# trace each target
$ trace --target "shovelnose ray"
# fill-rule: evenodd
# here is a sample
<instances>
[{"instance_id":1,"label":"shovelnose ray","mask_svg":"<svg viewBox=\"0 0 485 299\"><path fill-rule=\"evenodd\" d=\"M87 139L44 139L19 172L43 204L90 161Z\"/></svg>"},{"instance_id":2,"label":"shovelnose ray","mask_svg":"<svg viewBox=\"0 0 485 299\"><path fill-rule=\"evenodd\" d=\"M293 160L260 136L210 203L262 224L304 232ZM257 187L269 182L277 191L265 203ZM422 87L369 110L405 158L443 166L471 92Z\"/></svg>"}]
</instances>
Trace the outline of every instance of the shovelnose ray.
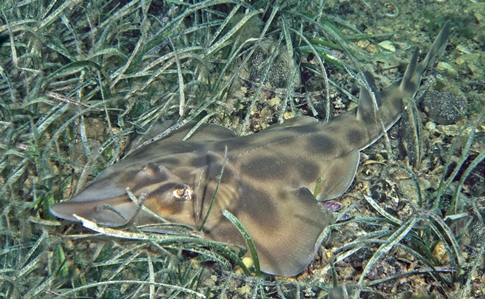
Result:
<instances>
[{"instance_id":1,"label":"shovelnose ray","mask_svg":"<svg viewBox=\"0 0 485 299\"><path fill-rule=\"evenodd\" d=\"M218 125L204 124L186 141L181 140L194 125L193 123L173 132L169 136L134 151L122 160L103 171L83 190L71 199L50 206L51 213L61 218L76 221L75 214L101 225L113 227L124 225L133 217L135 225L160 223L160 221L144 210L148 210L170 222L183 224L199 229L214 196L220 178L220 182L212 209L202 230L202 235L206 238L247 247L245 240L238 229L222 215L222 210L227 210L236 216L245 227L254 241L259 256L261 270L270 274L285 276L296 276L311 262L320 246L319 236L332 220L331 213L319 205L318 201L339 197L348 189L355 175L359 162L359 151L372 144L400 118L403 98L412 98L417 91L424 71L444 49L450 30L450 24L446 23L423 61L417 63L418 49L414 53L402 79L378 93L372 75L365 73L368 88L361 88L359 107L340 115L328 122L320 122L307 116L291 119L251 135L238 137L230 130ZM140 139L147 140L170 126L173 122L163 122ZM138 197L147 194L141 210L127 195L127 187Z\"/></svg>"}]
</instances>

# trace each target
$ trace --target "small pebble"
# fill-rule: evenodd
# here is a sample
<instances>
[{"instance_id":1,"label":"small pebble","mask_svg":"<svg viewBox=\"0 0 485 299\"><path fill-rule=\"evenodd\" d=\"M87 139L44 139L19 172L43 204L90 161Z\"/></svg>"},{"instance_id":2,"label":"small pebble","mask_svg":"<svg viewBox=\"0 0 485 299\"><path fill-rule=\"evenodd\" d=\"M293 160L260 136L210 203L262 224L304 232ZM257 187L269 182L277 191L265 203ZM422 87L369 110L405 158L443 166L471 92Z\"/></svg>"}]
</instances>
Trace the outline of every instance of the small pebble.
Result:
<instances>
[{"instance_id":1,"label":"small pebble","mask_svg":"<svg viewBox=\"0 0 485 299\"><path fill-rule=\"evenodd\" d=\"M391 41L385 40L387 41L383 41L378 44L380 47L386 50L391 52L395 52L396 50L395 46L394 45Z\"/></svg>"}]
</instances>

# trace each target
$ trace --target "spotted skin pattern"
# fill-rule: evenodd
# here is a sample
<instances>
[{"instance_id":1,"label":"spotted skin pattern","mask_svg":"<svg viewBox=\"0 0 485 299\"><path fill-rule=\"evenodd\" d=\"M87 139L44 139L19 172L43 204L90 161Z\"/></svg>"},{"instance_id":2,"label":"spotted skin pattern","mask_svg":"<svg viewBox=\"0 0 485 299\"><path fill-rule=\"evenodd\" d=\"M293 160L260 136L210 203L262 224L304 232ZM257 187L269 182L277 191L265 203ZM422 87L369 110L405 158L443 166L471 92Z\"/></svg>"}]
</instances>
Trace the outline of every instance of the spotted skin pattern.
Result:
<instances>
[{"instance_id":1,"label":"spotted skin pattern","mask_svg":"<svg viewBox=\"0 0 485 299\"><path fill-rule=\"evenodd\" d=\"M368 87L361 89L359 106L325 123L309 117L294 118L251 135L239 137L229 130L220 126L209 124L202 125L188 141L181 140L195 125L190 123L166 137L134 151L122 160L103 171L83 190L71 199L51 206L51 213L63 219L77 221L75 214L101 225L113 227L124 225L134 216L134 225L152 224L159 221L130 200L126 192L127 186L137 196L147 194L142 206L168 221L187 225L199 229L214 196L221 172L224 167L213 207L201 232L203 237L217 241L247 246L238 229L222 215L222 210L227 210L236 216L248 231L256 246L262 271L272 275L295 276L305 269L314 257L320 245L318 239L323 230L332 223L332 215L319 201L339 197L347 190L354 178L359 162L359 151L372 144L401 117L402 99L414 97L420 84L423 72L444 49L450 30L450 24L446 23L426 56L419 64L417 48L402 79L379 92L370 73L363 73ZM153 128L138 141L147 140L168 128L174 122L164 122Z\"/></svg>"}]
</instances>

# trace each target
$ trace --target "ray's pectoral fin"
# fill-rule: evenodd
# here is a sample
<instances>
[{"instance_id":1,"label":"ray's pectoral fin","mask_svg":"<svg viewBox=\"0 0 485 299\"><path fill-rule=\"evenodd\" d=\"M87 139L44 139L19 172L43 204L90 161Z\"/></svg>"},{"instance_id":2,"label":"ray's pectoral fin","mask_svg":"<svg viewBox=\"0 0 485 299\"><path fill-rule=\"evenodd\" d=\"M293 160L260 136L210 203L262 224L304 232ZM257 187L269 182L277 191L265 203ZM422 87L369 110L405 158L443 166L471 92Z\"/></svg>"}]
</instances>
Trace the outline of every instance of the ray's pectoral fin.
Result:
<instances>
[{"instance_id":1,"label":"ray's pectoral fin","mask_svg":"<svg viewBox=\"0 0 485 299\"><path fill-rule=\"evenodd\" d=\"M262 271L271 274L287 276L294 276L300 273L313 259L317 251L320 246L319 237L325 227L327 227L333 220L331 213L325 208L320 206L309 189L303 187L296 190L290 190L282 197L274 197L274 211L266 211L268 218L264 222L259 219L252 219L254 221L247 221L251 219L241 219L248 226L246 228L256 245L260 261ZM259 208L256 204L252 208ZM244 218L245 214L240 217ZM261 211L257 213L261 215Z\"/></svg>"},{"instance_id":2,"label":"ray's pectoral fin","mask_svg":"<svg viewBox=\"0 0 485 299\"><path fill-rule=\"evenodd\" d=\"M203 123L193 133L188 140L190 142L204 142L220 140L236 137L235 133L231 130L225 127L219 125ZM153 138L164 132L177 123L174 121L162 121L157 123L156 123L144 133L140 135L132 135L129 140L125 148L125 153L127 153ZM198 124L195 122L190 122L184 126L171 132L164 138L157 142L158 146L161 150L166 146L176 142L182 142L182 139Z\"/></svg>"},{"instance_id":3,"label":"ray's pectoral fin","mask_svg":"<svg viewBox=\"0 0 485 299\"><path fill-rule=\"evenodd\" d=\"M348 189L354 178L359 163L360 155L358 149L350 152L346 155L330 161L325 161L325 170L316 185L315 189L313 191L318 200L332 199L340 196Z\"/></svg>"},{"instance_id":4,"label":"ray's pectoral fin","mask_svg":"<svg viewBox=\"0 0 485 299\"><path fill-rule=\"evenodd\" d=\"M277 130L284 130L288 128L302 126L318 122L318 120L313 117L305 116L298 116L293 118L285 120L283 123L279 124L274 124L264 129L265 132Z\"/></svg>"}]
</instances>

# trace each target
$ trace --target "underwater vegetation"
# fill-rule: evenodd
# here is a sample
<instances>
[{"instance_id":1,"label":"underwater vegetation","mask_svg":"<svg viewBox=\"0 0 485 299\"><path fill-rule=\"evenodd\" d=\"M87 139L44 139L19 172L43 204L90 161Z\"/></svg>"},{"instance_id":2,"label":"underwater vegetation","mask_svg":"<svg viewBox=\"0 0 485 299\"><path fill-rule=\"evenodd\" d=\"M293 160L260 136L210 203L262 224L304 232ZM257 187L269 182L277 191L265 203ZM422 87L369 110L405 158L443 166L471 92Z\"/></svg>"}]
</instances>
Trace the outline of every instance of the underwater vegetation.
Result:
<instances>
[{"instance_id":1,"label":"underwater vegetation","mask_svg":"<svg viewBox=\"0 0 485 299\"><path fill-rule=\"evenodd\" d=\"M139 298L317 298L325 296L380 296L386 298L478 298L484 295L485 211L483 89L483 22L480 3L426 2L426 9L409 8L404 1L393 1L393 6L367 1L138 1L78 1L5 1L0 4L0 241L0 296L7 298ZM193 236L185 227L174 225L174 235L150 234L130 227L112 228L60 221L49 213L49 207L78 193L99 173L122 158L130 135L144 132L160 119L177 121L177 127L191 122L221 124L244 136L291 117L305 115L325 121L356 106L363 71L374 70L378 86L385 86L401 77L416 45L424 52L447 19L453 22L449 45L439 63L446 62L453 72L442 72L440 66L425 78L423 87L414 98L415 109L411 109L405 158L397 158L400 129L396 125L382 140L363 151L357 176L349 191L336 201L341 207L314 261L295 280L262 275L252 263L242 259L239 250ZM443 124L427 111L436 107L426 99L426 90L435 88L443 96L436 114L445 116L449 124ZM414 149L415 160L408 159Z\"/></svg>"}]
</instances>

